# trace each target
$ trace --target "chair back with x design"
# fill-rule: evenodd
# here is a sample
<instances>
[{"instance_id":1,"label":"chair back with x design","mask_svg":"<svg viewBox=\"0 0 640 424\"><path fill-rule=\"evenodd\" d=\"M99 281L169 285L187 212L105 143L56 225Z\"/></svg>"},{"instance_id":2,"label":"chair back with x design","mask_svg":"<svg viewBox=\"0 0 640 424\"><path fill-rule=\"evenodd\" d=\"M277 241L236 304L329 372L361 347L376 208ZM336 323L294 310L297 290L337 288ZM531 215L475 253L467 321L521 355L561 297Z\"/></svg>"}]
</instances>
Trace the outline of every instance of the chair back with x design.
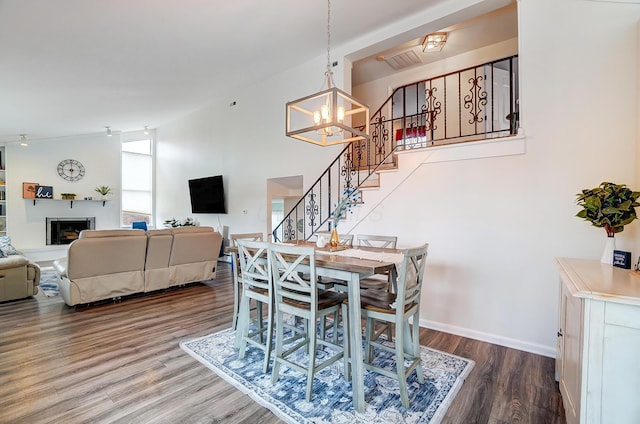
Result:
<instances>
[{"instance_id":1,"label":"chair back with x design","mask_svg":"<svg viewBox=\"0 0 640 424\"><path fill-rule=\"evenodd\" d=\"M317 274L314 247L292 246L272 244L268 253L271 268L276 310L276 343L272 376L272 382L279 380L279 371L282 364L307 375L306 401L311 401L313 381L315 373L344 357L346 367L348 356L344 356L344 347L338 344L338 327L340 307L346 295L332 291L325 291L318 289ZM329 340L323 337L324 331L318 336L318 319L324 320L328 314L333 314L333 338ZM291 332L285 341L285 314L292 316L294 326L296 317L303 318L305 325L304 330ZM323 350L323 362L317 363L318 346L330 348ZM295 354L303 348L308 354L305 359L298 358Z\"/></svg>"},{"instance_id":2,"label":"chair back with x design","mask_svg":"<svg viewBox=\"0 0 640 424\"><path fill-rule=\"evenodd\" d=\"M267 253L270 243L266 242L241 239L237 240L238 254L240 262L242 289L238 319L238 325L236 337L236 343L240 349L239 354L240 359L244 357L247 343L264 350L264 372L267 372L272 348L273 330L273 301L271 277L271 269L268 263ZM256 313L252 328L251 309L252 300L256 303ZM266 327L264 322L263 311L263 306L267 307Z\"/></svg>"}]
</instances>

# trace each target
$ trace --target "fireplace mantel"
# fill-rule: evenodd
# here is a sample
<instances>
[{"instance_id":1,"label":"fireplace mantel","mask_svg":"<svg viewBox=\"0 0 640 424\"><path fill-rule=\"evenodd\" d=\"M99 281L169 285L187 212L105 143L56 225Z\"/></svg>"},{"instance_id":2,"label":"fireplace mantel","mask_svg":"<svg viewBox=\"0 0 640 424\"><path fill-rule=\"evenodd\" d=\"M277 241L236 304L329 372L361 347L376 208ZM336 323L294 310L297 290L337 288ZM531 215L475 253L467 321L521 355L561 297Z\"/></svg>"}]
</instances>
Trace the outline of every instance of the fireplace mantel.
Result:
<instances>
[{"instance_id":1,"label":"fireplace mantel","mask_svg":"<svg viewBox=\"0 0 640 424\"><path fill-rule=\"evenodd\" d=\"M102 199L76 199L72 200L64 199L37 199L33 198L35 199L26 199L29 200L33 200L33 205L35 206L38 200L39 201L52 202L50 201L59 202L69 202L70 204L70 208L73 208L73 203L76 202L101 202L104 208L105 204L110 200Z\"/></svg>"}]
</instances>

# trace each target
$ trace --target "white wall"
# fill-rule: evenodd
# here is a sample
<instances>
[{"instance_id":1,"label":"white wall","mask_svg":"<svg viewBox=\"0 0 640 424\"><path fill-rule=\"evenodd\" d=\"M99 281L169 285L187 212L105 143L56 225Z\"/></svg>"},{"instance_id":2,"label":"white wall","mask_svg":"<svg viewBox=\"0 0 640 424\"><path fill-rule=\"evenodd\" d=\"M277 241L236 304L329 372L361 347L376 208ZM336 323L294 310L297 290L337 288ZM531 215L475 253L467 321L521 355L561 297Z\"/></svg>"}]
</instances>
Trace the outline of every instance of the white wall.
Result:
<instances>
[{"instance_id":1,"label":"white wall","mask_svg":"<svg viewBox=\"0 0 640 424\"><path fill-rule=\"evenodd\" d=\"M270 232L267 226L267 179L302 175L306 189L340 151L341 147L319 149L313 145L285 137L285 103L321 89L323 80L324 64L321 57L317 60L303 65L288 72L247 87L232 98L218 99L211 106L157 129L157 212L159 221L173 217L181 219L187 216L194 216L202 224L216 227L220 224L229 228L229 233L260 232ZM187 186L187 179L223 174L227 201L227 214L191 214Z\"/></svg>"},{"instance_id":2,"label":"white wall","mask_svg":"<svg viewBox=\"0 0 640 424\"><path fill-rule=\"evenodd\" d=\"M38 141L31 141L25 148L14 142L7 145L7 209L9 234L15 246L29 255L32 250L44 249L46 244L45 225L45 217L95 217L96 228L117 228L119 224L120 154L120 142L118 134L108 138L105 134L99 134ZM35 206L32 200L22 199L22 182L34 182L44 185L53 186L54 197L60 199L61 192L72 192L77 194L77 200L89 195L95 199L101 196L93 190L100 185L107 185L113 188L115 193L110 201L103 207L101 202L74 202L72 209L68 201L57 201L37 200ZM71 158L78 160L84 165L86 173L81 180L73 182L66 181L58 175L57 166L60 161Z\"/></svg>"},{"instance_id":3,"label":"white wall","mask_svg":"<svg viewBox=\"0 0 640 424\"><path fill-rule=\"evenodd\" d=\"M606 180L630 184L636 182L636 80L637 48L636 23L640 14L638 5L571 0L520 0L519 41L522 125L526 135L524 154L422 164L355 229L360 232L397 234L402 247L429 241L430 251L422 316L425 325L552 356L555 350L558 277L553 257L568 256L599 259L605 233L576 218L575 193ZM323 149L284 138L284 103L317 90L322 58L315 61L245 89L233 99L220 99L216 104L159 130L159 165L159 187L164 187L158 202L163 215L189 215L184 185L187 178L224 173L229 193L229 214L220 218L234 231L265 231L265 182L267 178L301 174L307 186L337 153L334 149ZM618 237L618 247L638 253L636 222ZM492 48L512 50L514 40ZM399 25L396 33L406 32L408 27ZM216 221L209 216L199 218L201 222ZM228 107L234 99L238 106ZM376 35L362 39L372 41Z\"/></svg>"}]
</instances>

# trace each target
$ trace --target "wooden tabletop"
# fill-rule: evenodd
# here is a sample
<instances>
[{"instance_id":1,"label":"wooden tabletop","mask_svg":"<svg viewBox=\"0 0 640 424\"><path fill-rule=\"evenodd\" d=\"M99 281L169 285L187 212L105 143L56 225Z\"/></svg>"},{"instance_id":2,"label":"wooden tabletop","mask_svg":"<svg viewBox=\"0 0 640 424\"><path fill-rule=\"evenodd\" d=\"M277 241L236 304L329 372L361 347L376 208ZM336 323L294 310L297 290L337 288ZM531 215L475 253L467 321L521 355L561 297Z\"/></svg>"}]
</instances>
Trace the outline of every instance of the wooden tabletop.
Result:
<instances>
[{"instance_id":1,"label":"wooden tabletop","mask_svg":"<svg viewBox=\"0 0 640 424\"><path fill-rule=\"evenodd\" d=\"M360 274L382 274L393 269L396 265L392 262L390 262L366 259L322 253L316 253L315 257L316 261L316 266L350 272L356 272ZM402 250L395 249L367 247L358 247L358 249L363 250L391 253L402 253ZM300 246L309 246L325 252L330 252L329 247L321 248L317 248L315 243L306 241L299 241L296 243L291 243ZM229 246L225 248L225 253L231 254L237 252L237 247L233 246Z\"/></svg>"}]
</instances>

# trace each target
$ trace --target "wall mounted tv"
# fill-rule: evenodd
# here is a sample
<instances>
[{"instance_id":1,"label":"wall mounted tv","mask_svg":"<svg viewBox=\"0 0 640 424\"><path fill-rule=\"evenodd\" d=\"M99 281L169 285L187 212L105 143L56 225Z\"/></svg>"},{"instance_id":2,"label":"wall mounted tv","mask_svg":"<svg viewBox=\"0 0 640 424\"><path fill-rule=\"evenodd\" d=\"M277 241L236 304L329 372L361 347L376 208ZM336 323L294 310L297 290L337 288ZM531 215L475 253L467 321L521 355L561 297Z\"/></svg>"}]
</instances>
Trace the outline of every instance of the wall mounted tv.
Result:
<instances>
[{"instance_id":1,"label":"wall mounted tv","mask_svg":"<svg viewBox=\"0 0 640 424\"><path fill-rule=\"evenodd\" d=\"M211 213L226 214L225 196L222 175L188 180L192 213Z\"/></svg>"}]
</instances>

